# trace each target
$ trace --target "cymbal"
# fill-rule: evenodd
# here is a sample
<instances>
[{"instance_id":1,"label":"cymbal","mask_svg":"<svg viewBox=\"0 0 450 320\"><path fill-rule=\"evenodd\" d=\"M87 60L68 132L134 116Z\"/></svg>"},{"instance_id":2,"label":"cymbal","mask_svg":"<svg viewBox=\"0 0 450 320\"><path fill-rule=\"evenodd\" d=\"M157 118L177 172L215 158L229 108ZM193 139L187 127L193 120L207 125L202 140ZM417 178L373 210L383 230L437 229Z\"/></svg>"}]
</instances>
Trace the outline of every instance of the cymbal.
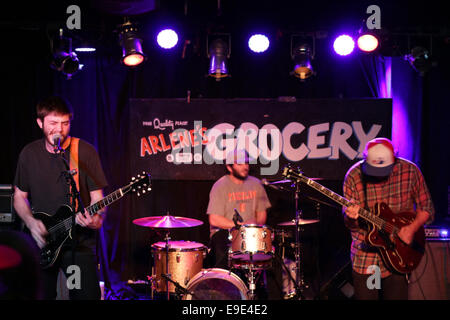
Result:
<instances>
[{"instance_id":1,"label":"cymbal","mask_svg":"<svg viewBox=\"0 0 450 320\"><path fill-rule=\"evenodd\" d=\"M203 222L199 220L190 218L181 217L177 216L166 215L164 216L154 216L141 218L133 220L133 223L140 226L154 228L178 228L193 227L198 226L203 224Z\"/></svg>"},{"instance_id":2,"label":"cymbal","mask_svg":"<svg viewBox=\"0 0 450 320\"><path fill-rule=\"evenodd\" d=\"M319 220L315 219L299 219L299 223L297 224L302 225L311 224L319 222ZM295 220L296 219L292 219L292 220L285 222L277 224L280 226L294 226L296 225Z\"/></svg>"}]
</instances>

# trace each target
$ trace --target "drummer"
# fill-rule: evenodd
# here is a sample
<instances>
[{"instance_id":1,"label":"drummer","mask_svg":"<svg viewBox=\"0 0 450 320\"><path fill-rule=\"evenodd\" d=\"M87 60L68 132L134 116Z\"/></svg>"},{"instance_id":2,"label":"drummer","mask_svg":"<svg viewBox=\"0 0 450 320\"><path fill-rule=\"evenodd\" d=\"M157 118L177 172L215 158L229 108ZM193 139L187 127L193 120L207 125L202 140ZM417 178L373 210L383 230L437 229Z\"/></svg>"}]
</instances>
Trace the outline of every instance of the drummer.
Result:
<instances>
[{"instance_id":1,"label":"drummer","mask_svg":"<svg viewBox=\"0 0 450 320\"><path fill-rule=\"evenodd\" d=\"M226 163L226 174L216 181L210 192L207 213L209 215L210 231L210 244L212 257L215 261L214 266L218 268L228 269L228 230L235 226L233 218L237 211L243 221L237 223L242 224L250 224L265 225L267 217L267 210L271 205L265 190L260 180L255 177L249 175L249 168L250 158L245 150L236 150L227 154Z\"/></svg>"}]
</instances>

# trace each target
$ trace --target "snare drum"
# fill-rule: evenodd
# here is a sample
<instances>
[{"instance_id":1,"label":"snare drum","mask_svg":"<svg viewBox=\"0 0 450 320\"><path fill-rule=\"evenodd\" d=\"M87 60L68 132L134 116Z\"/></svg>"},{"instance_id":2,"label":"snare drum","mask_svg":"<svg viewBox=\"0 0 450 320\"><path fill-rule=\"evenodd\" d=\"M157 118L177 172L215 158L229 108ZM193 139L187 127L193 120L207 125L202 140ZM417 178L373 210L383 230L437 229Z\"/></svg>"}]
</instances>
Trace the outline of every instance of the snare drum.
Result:
<instances>
[{"instance_id":1,"label":"snare drum","mask_svg":"<svg viewBox=\"0 0 450 320\"><path fill-rule=\"evenodd\" d=\"M243 225L238 229L233 228L230 232L231 248L230 246L229 256L230 264L235 267L244 268L250 264L259 267L266 267L270 263L274 253L272 247L272 243L273 239L272 230L270 227L263 225L256 225L250 224L248 225Z\"/></svg>"},{"instance_id":2,"label":"snare drum","mask_svg":"<svg viewBox=\"0 0 450 320\"><path fill-rule=\"evenodd\" d=\"M192 294L187 294L183 296L183 300L248 300L248 290L244 282L235 274L228 270L217 268L203 270L194 276L188 284L187 289Z\"/></svg>"},{"instance_id":3,"label":"snare drum","mask_svg":"<svg viewBox=\"0 0 450 320\"><path fill-rule=\"evenodd\" d=\"M206 255L207 248L203 244L190 241L169 241L169 253L168 257L169 271L172 280L178 282L181 286L185 287L192 277L202 270L203 266L203 261ZM152 254L154 261L154 266L152 272L152 276L154 287L157 292L167 292L166 285L167 281L162 276L162 274L166 274L166 242L158 242L152 245ZM175 293L175 286L173 283L169 283L169 292Z\"/></svg>"}]
</instances>

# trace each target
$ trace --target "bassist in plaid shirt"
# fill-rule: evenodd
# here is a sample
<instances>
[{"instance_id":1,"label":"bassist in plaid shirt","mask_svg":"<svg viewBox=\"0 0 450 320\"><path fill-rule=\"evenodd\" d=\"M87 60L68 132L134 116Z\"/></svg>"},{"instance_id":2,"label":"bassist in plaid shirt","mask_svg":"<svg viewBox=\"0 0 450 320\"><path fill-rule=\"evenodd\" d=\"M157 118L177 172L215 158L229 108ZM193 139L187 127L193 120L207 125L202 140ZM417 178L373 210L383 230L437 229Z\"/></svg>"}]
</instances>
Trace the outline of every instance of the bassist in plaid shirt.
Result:
<instances>
[{"instance_id":1,"label":"bassist in plaid shirt","mask_svg":"<svg viewBox=\"0 0 450 320\"><path fill-rule=\"evenodd\" d=\"M375 204L385 202L394 213L409 211L417 214L412 223L400 229L397 236L404 242L408 244L412 242L415 232L426 223L430 223L434 217L434 209L431 197L423 177L418 167L410 161L395 156L394 148L391 141L385 138L377 138L367 143L364 153L365 159L352 166L346 174L344 182L344 196L355 204L345 209L345 214L344 218L346 226L350 229L352 238L351 251L351 257L353 272L353 279L356 299L384 300L399 299L406 300L408 296L408 285L406 275L395 272L384 263L377 249L364 242L366 233L363 223L358 217L358 211L360 207L365 208L369 211L373 210ZM374 271L372 265L377 266L381 273L381 288L370 288L367 281Z\"/></svg>"}]
</instances>

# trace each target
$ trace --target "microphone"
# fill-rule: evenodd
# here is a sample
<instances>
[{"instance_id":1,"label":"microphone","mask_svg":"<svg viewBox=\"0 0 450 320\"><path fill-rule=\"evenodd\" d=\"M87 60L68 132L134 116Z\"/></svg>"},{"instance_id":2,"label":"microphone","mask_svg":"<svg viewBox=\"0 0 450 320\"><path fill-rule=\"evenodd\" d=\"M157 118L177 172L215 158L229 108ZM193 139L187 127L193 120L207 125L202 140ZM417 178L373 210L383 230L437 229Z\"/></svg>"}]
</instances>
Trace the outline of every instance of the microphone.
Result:
<instances>
[{"instance_id":1,"label":"microphone","mask_svg":"<svg viewBox=\"0 0 450 320\"><path fill-rule=\"evenodd\" d=\"M59 153L63 151L61 144L62 138L63 137L59 134L55 134L52 136L54 151L55 153Z\"/></svg>"},{"instance_id":2,"label":"microphone","mask_svg":"<svg viewBox=\"0 0 450 320\"><path fill-rule=\"evenodd\" d=\"M265 179L261 179L261 183L266 186L267 186L276 190L284 190L286 189L280 186L278 186L269 182L268 180L264 178Z\"/></svg>"}]
</instances>

